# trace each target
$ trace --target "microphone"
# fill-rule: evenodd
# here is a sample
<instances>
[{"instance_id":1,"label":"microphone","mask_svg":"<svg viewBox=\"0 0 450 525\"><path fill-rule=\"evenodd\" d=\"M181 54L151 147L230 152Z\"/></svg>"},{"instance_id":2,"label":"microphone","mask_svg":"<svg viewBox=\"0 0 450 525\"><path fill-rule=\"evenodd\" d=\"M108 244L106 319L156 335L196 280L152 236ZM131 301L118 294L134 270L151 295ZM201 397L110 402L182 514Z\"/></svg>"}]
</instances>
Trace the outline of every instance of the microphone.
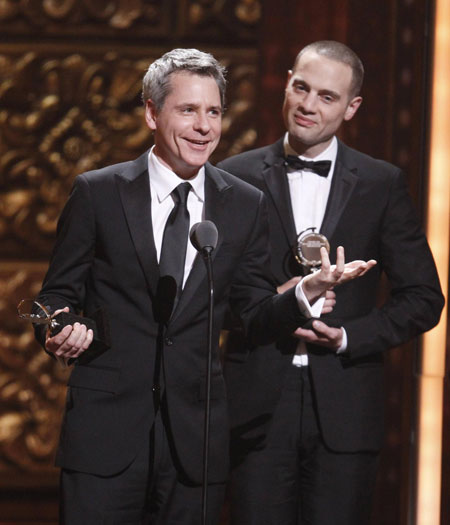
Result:
<instances>
[{"instance_id":1,"label":"microphone","mask_svg":"<svg viewBox=\"0 0 450 525\"><path fill-rule=\"evenodd\" d=\"M170 320L177 292L177 284L174 278L168 274L159 278L157 286L154 304L154 316L156 321L160 324L166 324Z\"/></svg>"},{"instance_id":2,"label":"microphone","mask_svg":"<svg viewBox=\"0 0 450 525\"><path fill-rule=\"evenodd\" d=\"M190 231L190 240L195 249L204 255L208 255L216 248L218 237L218 232L217 228L213 222L206 219L205 221L199 222L193 225Z\"/></svg>"},{"instance_id":3,"label":"microphone","mask_svg":"<svg viewBox=\"0 0 450 525\"><path fill-rule=\"evenodd\" d=\"M208 481L209 457L209 438L210 416L211 394L212 354L212 349L214 298L214 289L211 253L216 247L218 239L218 232L217 228L213 222L206 220L193 225L190 231L190 240L195 249L202 255L207 270L209 294L208 307L207 338L206 382L205 389L204 439L203 450L203 469L202 492L202 519L201 524L206 525L207 521Z\"/></svg>"}]
</instances>

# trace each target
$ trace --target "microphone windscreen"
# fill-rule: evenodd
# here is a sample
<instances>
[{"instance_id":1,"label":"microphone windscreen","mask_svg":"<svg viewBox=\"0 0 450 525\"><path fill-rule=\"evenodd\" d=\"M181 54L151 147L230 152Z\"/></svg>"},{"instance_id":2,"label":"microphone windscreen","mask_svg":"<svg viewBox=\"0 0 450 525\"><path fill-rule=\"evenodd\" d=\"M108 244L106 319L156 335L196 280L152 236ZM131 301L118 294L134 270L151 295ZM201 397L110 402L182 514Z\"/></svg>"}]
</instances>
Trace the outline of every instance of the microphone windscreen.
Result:
<instances>
[{"instance_id":1,"label":"microphone windscreen","mask_svg":"<svg viewBox=\"0 0 450 525\"><path fill-rule=\"evenodd\" d=\"M218 236L218 232L217 228L213 222L208 220L203 221L193 225L190 232L190 238L191 242L197 251L202 251L206 249L214 250L217 244Z\"/></svg>"},{"instance_id":2,"label":"microphone windscreen","mask_svg":"<svg viewBox=\"0 0 450 525\"><path fill-rule=\"evenodd\" d=\"M155 298L153 305L154 316L156 321L161 324L167 323L171 317L177 292L177 284L174 278L168 274L159 278Z\"/></svg>"}]
</instances>

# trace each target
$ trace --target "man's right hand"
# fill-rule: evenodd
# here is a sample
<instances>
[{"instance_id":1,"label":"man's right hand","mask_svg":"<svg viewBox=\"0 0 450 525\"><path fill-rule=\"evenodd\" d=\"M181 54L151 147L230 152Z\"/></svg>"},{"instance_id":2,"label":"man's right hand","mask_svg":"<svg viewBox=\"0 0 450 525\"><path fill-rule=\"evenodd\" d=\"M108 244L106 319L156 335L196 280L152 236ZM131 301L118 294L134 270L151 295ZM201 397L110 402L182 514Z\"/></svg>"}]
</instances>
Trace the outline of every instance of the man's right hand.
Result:
<instances>
[{"instance_id":1,"label":"man's right hand","mask_svg":"<svg viewBox=\"0 0 450 525\"><path fill-rule=\"evenodd\" d=\"M360 277L366 273L377 264L375 260L364 261L360 260L353 261L345 264L344 247L340 246L337 249L336 265L331 265L327 251L323 246L320 250L321 256L321 269L318 271L305 277L302 282L302 287L305 295L310 303L313 304L315 300L323 294L336 286Z\"/></svg>"},{"instance_id":2,"label":"man's right hand","mask_svg":"<svg viewBox=\"0 0 450 525\"><path fill-rule=\"evenodd\" d=\"M67 325L56 335L52 337L50 330L47 331L45 345L46 350L58 358L67 359L74 359L80 356L90 345L93 339L93 331L90 329L88 330L85 325L78 323L74 323L74 325ZM58 310L52 315L54 316L62 312L69 312L69 307L64 307L66 308Z\"/></svg>"}]
</instances>

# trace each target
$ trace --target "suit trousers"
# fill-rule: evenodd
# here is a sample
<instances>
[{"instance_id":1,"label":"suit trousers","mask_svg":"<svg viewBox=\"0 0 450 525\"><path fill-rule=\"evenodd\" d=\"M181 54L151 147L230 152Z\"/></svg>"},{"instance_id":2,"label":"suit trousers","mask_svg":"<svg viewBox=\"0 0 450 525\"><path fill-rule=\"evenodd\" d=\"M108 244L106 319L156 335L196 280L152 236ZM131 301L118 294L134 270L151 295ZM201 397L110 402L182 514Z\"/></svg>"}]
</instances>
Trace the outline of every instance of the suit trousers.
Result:
<instances>
[{"instance_id":1,"label":"suit trousers","mask_svg":"<svg viewBox=\"0 0 450 525\"><path fill-rule=\"evenodd\" d=\"M372 497L379 454L368 452L340 453L330 450L323 442L316 410L309 367L290 366L285 380L281 397L274 414L265 447L250 453L232 472L230 487L231 501L231 524L236 525L362 525L369 523Z\"/></svg>"},{"instance_id":2,"label":"suit trousers","mask_svg":"<svg viewBox=\"0 0 450 525\"><path fill-rule=\"evenodd\" d=\"M130 465L116 475L105 477L63 469L61 475L60 524L66 525L200 525L202 517L202 487L191 483L184 478L177 467L177 461L170 438L170 434L164 413L164 407L161 407L163 414L159 411L147 442ZM219 523L225 488L224 484L209 484L208 489L208 504L207 521L208 525L215 525Z\"/></svg>"}]
</instances>

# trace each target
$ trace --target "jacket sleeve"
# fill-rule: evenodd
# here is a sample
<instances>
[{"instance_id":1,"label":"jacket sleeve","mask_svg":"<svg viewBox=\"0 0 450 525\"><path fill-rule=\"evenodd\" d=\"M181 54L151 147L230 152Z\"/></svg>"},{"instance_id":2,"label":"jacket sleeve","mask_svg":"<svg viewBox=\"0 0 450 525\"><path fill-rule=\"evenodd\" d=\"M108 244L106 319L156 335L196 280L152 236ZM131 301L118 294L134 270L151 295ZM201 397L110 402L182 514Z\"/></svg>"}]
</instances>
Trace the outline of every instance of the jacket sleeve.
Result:
<instances>
[{"instance_id":1,"label":"jacket sleeve","mask_svg":"<svg viewBox=\"0 0 450 525\"><path fill-rule=\"evenodd\" d=\"M418 219L402 172L398 170L389 189L389 197L383 216L379 239L380 269L385 272L390 286L389 299L379 307L375 307L365 315L344 321L343 325L348 334L348 347L345 355L352 358L359 358L397 346L430 329L438 323L444 302L436 269L430 249Z\"/></svg>"},{"instance_id":2,"label":"jacket sleeve","mask_svg":"<svg viewBox=\"0 0 450 525\"><path fill-rule=\"evenodd\" d=\"M230 295L230 302L232 310L241 320L250 346L270 343L281 337L291 334L298 327L306 322L307 318L300 312L295 294L295 287L282 294L277 294L276 287L270 272L270 259L267 204L264 196L261 192L255 218L251 226L244 253L234 275Z\"/></svg>"},{"instance_id":3,"label":"jacket sleeve","mask_svg":"<svg viewBox=\"0 0 450 525\"><path fill-rule=\"evenodd\" d=\"M37 300L41 303L49 307L52 312L68 306L71 312L79 313L83 310L85 291L85 284L93 258L95 243L95 222L88 182L81 174L75 180L71 193L58 222L57 237L47 273ZM37 338L42 345L45 339L45 332L40 325L35 330Z\"/></svg>"}]
</instances>

